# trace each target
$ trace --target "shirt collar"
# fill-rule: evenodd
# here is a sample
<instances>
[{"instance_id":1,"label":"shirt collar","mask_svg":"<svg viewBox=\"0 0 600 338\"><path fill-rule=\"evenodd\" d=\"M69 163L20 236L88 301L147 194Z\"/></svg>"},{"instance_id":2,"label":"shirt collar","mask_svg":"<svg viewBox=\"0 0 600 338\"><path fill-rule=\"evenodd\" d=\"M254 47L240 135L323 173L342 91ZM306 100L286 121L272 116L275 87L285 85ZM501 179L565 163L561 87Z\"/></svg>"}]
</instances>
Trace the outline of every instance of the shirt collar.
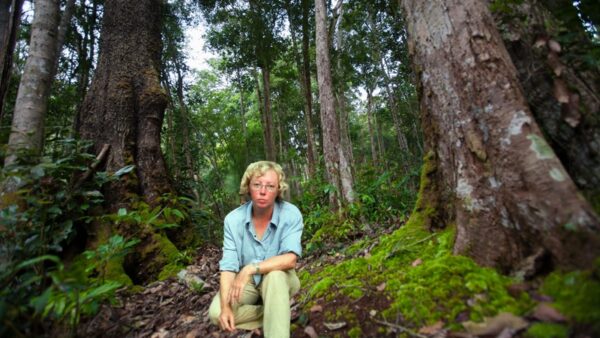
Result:
<instances>
[{"instance_id":1,"label":"shirt collar","mask_svg":"<svg viewBox=\"0 0 600 338\"><path fill-rule=\"evenodd\" d=\"M281 203L276 201L274 205L274 207L272 217L270 223L277 227L278 223L279 223L280 215ZM247 203L246 211L244 224L248 225L251 223L252 217L252 208L253 204L251 200L250 202Z\"/></svg>"}]
</instances>

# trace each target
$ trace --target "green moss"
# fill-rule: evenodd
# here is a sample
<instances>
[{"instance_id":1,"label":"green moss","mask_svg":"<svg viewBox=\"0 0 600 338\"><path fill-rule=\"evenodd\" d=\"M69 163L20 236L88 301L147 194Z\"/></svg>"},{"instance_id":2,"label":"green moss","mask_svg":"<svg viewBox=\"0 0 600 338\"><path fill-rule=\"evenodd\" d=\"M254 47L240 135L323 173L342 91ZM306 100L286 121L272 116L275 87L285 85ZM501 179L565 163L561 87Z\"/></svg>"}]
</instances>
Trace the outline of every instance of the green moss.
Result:
<instances>
[{"instance_id":1,"label":"green moss","mask_svg":"<svg viewBox=\"0 0 600 338\"><path fill-rule=\"evenodd\" d=\"M176 276L178 272L185 268L184 267L176 263L170 263L163 267L158 277L158 280L163 280Z\"/></svg>"},{"instance_id":2,"label":"green moss","mask_svg":"<svg viewBox=\"0 0 600 338\"><path fill-rule=\"evenodd\" d=\"M149 249L158 250L160 253L156 263L163 266L158 276L158 280L164 280L170 277L176 276L179 271L184 268L179 262L180 255L179 251L169 239L165 235L159 234L154 234L154 242L157 246L153 246Z\"/></svg>"},{"instance_id":3,"label":"green moss","mask_svg":"<svg viewBox=\"0 0 600 338\"><path fill-rule=\"evenodd\" d=\"M348 337L352 338L356 338L363 337L363 333L360 327L356 326L354 327L348 331Z\"/></svg>"},{"instance_id":4,"label":"green moss","mask_svg":"<svg viewBox=\"0 0 600 338\"><path fill-rule=\"evenodd\" d=\"M596 334L600 334L600 282L596 274L591 271L575 271L570 273L556 272L549 275L544 281L541 291L554 299L553 306L570 319L583 324L588 324Z\"/></svg>"},{"instance_id":5,"label":"green moss","mask_svg":"<svg viewBox=\"0 0 600 338\"><path fill-rule=\"evenodd\" d=\"M565 338L569 337L569 329L565 325L550 323L535 323L525 332L525 337L530 338Z\"/></svg>"},{"instance_id":6,"label":"green moss","mask_svg":"<svg viewBox=\"0 0 600 338\"><path fill-rule=\"evenodd\" d=\"M326 277L316 283L310 288L309 295L312 298L317 298L321 296L330 289L331 286L335 284L334 279L331 277ZM310 281L306 280L302 282L305 282L310 283L308 282Z\"/></svg>"},{"instance_id":7,"label":"green moss","mask_svg":"<svg viewBox=\"0 0 600 338\"><path fill-rule=\"evenodd\" d=\"M124 269L123 265L125 257L121 256L117 256L110 259L105 267L96 267L104 271L98 271L100 278L104 278L104 280L111 280L119 282L124 285L129 286L133 285L133 282ZM101 245L108 243L112 233L111 227L105 225L105 226L97 226L96 238L95 242L90 246L94 249L98 248Z\"/></svg>"},{"instance_id":8,"label":"green moss","mask_svg":"<svg viewBox=\"0 0 600 338\"><path fill-rule=\"evenodd\" d=\"M119 282L124 285L130 286L134 284L133 283L130 277L126 273L123 267L124 257L118 257L111 259L108 263L105 268L104 275L105 280L111 280Z\"/></svg>"}]
</instances>

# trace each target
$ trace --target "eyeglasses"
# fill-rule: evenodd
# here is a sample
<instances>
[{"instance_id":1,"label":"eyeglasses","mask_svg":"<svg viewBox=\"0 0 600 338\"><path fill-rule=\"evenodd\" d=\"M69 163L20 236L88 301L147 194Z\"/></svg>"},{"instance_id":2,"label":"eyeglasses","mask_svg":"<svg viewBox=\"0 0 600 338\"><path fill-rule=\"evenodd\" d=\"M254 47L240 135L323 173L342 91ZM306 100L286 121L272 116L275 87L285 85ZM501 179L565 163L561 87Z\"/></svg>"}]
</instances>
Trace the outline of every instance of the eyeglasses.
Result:
<instances>
[{"instance_id":1,"label":"eyeglasses","mask_svg":"<svg viewBox=\"0 0 600 338\"><path fill-rule=\"evenodd\" d=\"M277 189L277 187L278 186L266 184L268 185L263 185L259 183L251 183L250 186L251 190L258 191L259 191L263 188L267 188L265 189L269 192L275 192Z\"/></svg>"}]
</instances>

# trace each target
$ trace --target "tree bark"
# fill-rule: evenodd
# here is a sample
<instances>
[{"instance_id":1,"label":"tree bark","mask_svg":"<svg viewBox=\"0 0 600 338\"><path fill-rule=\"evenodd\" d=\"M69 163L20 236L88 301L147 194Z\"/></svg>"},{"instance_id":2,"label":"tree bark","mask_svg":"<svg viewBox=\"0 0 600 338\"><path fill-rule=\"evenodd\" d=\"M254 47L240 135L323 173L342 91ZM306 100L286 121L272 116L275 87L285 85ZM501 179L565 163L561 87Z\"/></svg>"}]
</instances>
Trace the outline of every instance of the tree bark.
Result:
<instances>
[{"instance_id":1,"label":"tree bark","mask_svg":"<svg viewBox=\"0 0 600 338\"><path fill-rule=\"evenodd\" d=\"M105 170L111 173L127 165L135 165L135 171L110 184L105 191L105 203L110 212L115 212L120 208L128 208L137 196L151 205L156 205L163 194L172 192L160 146L160 133L168 97L160 84L161 36L162 0L121 1L117 0L107 0L105 4L98 66L91 85L82 105L78 130L82 138L92 140L96 151L105 143L111 145L111 152L106 161ZM115 231L142 239L134 254L128 257L126 270L135 282L155 277L167 262L165 245L172 245L164 236L143 223L134 228L121 223ZM88 245L97 245L95 235L106 231L106 225L96 224L88 232L91 236Z\"/></svg>"},{"instance_id":2,"label":"tree bark","mask_svg":"<svg viewBox=\"0 0 600 338\"><path fill-rule=\"evenodd\" d=\"M276 161L277 154L275 145L275 141L273 119L271 110L270 93L270 69L266 66L261 67L263 84L264 104L263 112L264 114L264 123L263 127L265 135L266 151L267 149L266 156L267 160L272 161Z\"/></svg>"},{"instance_id":3,"label":"tree bark","mask_svg":"<svg viewBox=\"0 0 600 338\"><path fill-rule=\"evenodd\" d=\"M4 115L4 102L9 85L10 78L12 67L12 63L13 55L16 43L16 39L21 19L22 8L24 0L0 0L0 50L3 52L0 52L0 122Z\"/></svg>"},{"instance_id":4,"label":"tree bark","mask_svg":"<svg viewBox=\"0 0 600 338\"><path fill-rule=\"evenodd\" d=\"M600 206L600 137L600 73L597 68L593 69L587 66L578 58L591 43L581 25L575 9L570 1L552 1L543 3L533 0L528 0L520 4L511 6L513 12L509 15L495 14L495 20L499 27L506 47L517 69L519 78L532 112L554 150L569 174L588 199ZM576 43L560 45L554 33L546 28L568 24ZM561 20L554 13L560 9Z\"/></svg>"},{"instance_id":5,"label":"tree bark","mask_svg":"<svg viewBox=\"0 0 600 338\"><path fill-rule=\"evenodd\" d=\"M34 18L32 28L29 53L19 87L16 100L10 136L8 141L9 153L5 160L5 166L14 163L17 158L16 153L23 150L28 150L32 152L34 160L41 154L44 137L44 120L48 104L48 99L53 79L53 68L58 57L57 50L57 37L59 21L59 0L37 0L35 4Z\"/></svg>"},{"instance_id":6,"label":"tree bark","mask_svg":"<svg viewBox=\"0 0 600 338\"><path fill-rule=\"evenodd\" d=\"M567 267L588 267L598 255L600 250L598 231L600 224L590 205L579 195L576 187L552 150L545 141L527 105L517 78L517 74L485 3L477 0L428 1L402 0L402 6L406 14L412 58L419 84L419 93L427 151L432 154L428 172L430 182L423 197L429 211L434 211L429 219L432 226L456 224L457 230L454 252L471 256L481 264L499 267L507 272L528 256L544 254L551 264Z\"/></svg>"},{"instance_id":7,"label":"tree bark","mask_svg":"<svg viewBox=\"0 0 600 338\"><path fill-rule=\"evenodd\" d=\"M377 150L376 145L377 147L376 141L372 118L373 112L373 98L372 94L373 90L369 87L366 87L367 97L367 117L369 137L370 137L371 154L373 166L378 167L378 157Z\"/></svg>"},{"instance_id":8,"label":"tree bark","mask_svg":"<svg viewBox=\"0 0 600 338\"><path fill-rule=\"evenodd\" d=\"M334 189L329 193L330 203L331 207L337 210L341 207L342 203L340 196L347 202L352 200L352 191L351 186L347 186L348 182L343 185L341 181L340 169L348 166L348 161L340 144L339 123L335 109L334 96L332 87L331 68L331 64L329 54L329 48L326 9L324 0L316 0L315 4L317 67L321 116L323 143L323 148L327 179L329 183Z\"/></svg>"},{"instance_id":9,"label":"tree bark","mask_svg":"<svg viewBox=\"0 0 600 338\"><path fill-rule=\"evenodd\" d=\"M318 158L317 149L315 146L315 137L313 129L313 115L311 73L309 44L310 46L309 7L309 0L301 0L303 13L302 18L302 61L303 69L301 73L304 78L304 90L306 108L305 117L307 128L307 137L310 156L308 160L309 166L309 173L313 178L317 168ZM313 168L313 172L310 171L311 161Z\"/></svg>"},{"instance_id":10,"label":"tree bark","mask_svg":"<svg viewBox=\"0 0 600 338\"><path fill-rule=\"evenodd\" d=\"M316 167L313 130L312 125L312 98L310 84L310 66L305 64L309 62L308 55L304 56L304 44L308 44L308 36L303 37L302 45L303 60L298 52L296 33L297 27L294 23L291 11L291 4L289 0L286 3L286 7L290 28L293 52L298 71L299 81L304 99L304 112L306 131L307 154L306 152L309 175L310 179L314 177L316 171ZM306 6L307 0L302 0L302 7ZM302 30L304 35L305 30L303 17ZM305 73L307 66L309 72L307 77Z\"/></svg>"}]
</instances>

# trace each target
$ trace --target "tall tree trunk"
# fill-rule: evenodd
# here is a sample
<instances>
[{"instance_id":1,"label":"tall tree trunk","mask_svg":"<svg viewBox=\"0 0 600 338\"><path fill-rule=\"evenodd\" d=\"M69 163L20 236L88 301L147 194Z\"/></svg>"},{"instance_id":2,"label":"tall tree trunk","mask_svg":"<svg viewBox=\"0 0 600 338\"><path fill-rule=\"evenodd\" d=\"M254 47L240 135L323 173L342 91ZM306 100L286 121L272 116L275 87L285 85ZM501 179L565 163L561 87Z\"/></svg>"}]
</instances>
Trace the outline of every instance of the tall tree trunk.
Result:
<instances>
[{"instance_id":1,"label":"tall tree trunk","mask_svg":"<svg viewBox=\"0 0 600 338\"><path fill-rule=\"evenodd\" d=\"M567 267L587 267L600 252L599 221L589 204L579 195L576 187L552 150L545 141L527 105L519 84L516 71L504 46L485 3L477 0L428 1L402 0L402 5L406 14L412 58L420 86L420 101L427 149L431 155L427 173L431 183L426 186L421 198L427 205L420 206L436 211L429 218L432 226L456 224L457 232L454 250L458 253L470 255L480 263L509 270L528 256L544 255L554 264Z\"/></svg>"},{"instance_id":2,"label":"tall tree trunk","mask_svg":"<svg viewBox=\"0 0 600 338\"><path fill-rule=\"evenodd\" d=\"M323 142L323 147L327 179L329 183L335 189L329 193L331 207L338 210L341 206L342 202L339 193L346 203L352 201L352 191L351 182L341 182L340 170L343 166L347 167L349 164L340 144L339 123L335 110L334 96L332 87L331 68L329 53L329 47L327 23L327 13L324 0L315 0L315 7L317 62L318 79Z\"/></svg>"},{"instance_id":3,"label":"tall tree trunk","mask_svg":"<svg viewBox=\"0 0 600 338\"><path fill-rule=\"evenodd\" d=\"M576 10L570 1L551 1L542 3L534 0L528 0L516 5L511 6L511 16L496 12L495 19L501 31L508 51L516 67L531 110L549 142L571 177L587 198L600 206L600 137L600 73L597 68L587 67L580 57L591 44L581 24ZM571 44L560 45L557 41L559 37L553 36L556 32L549 31L547 27L555 27L568 24L574 40ZM560 10L560 19L544 5L556 12ZM572 59L566 61L565 53Z\"/></svg>"},{"instance_id":4,"label":"tall tree trunk","mask_svg":"<svg viewBox=\"0 0 600 338\"><path fill-rule=\"evenodd\" d=\"M310 34L309 19L310 15L309 10L309 0L301 0L302 6L302 63L303 69L301 73L304 78L304 91L306 106L306 112L307 137L309 149L310 156L308 160L309 165L309 174L314 178L318 161L318 150L315 145L315 137L314 133L312 89L311 78L310 55ZM313 173L310 169L311 161L313 168Z\"/></svg>"},{"instance_id":5,"label":"tall tree trunk","mask_svg":"<svg viewBox=\"0 0 600 338\"><path fill-rule=\"evenodd\" d=\"M405 175L408 175L410 171L410 166L408 161L411 156L406 137L402 128L403 123L402 123L399 112L399 107L395 92L392 87L392 82L388 72L384 57L381 52L381 48L377 42L373 45L374 51L374 55L376 60L372 60L378 63L380 68L381 74L383 75L384 87L387 95L388 105L392 118L396 135L397 142L401 153L401 163ZM377 32L379 31L370 13L369 12L368 19L370 28L372 32Z\"/></svg>"},{"instance_id":6,"label":"tall tree trunk","mask_svg":"<svg viewBox=\"0 0 600 338\"><path fill-rule=\"evenodd\" d=\"M24 0L0 0L0 85L0 122L4 115L4 101L8 90L12 66L12 62L18 30L20 23L22 8Z\"/></svg>"},{"instance_id":7,"label":"tall tree trunk","mask_svg":"<svg viewBox=\"0 0 600 338\"><path fill-rule=\"evenodd\" d=\"M368 130L370 139L371 153L373 166L378 167L378 156L376 146L377 146L376 142L375 135L372 118L373 112L373 99L372 92L373 94L373 89L367 86L366 88L367 96L367 114Z\"/></svg>"},{"instance_id":8,"label":"tall tree trunk","mask_svg":"<svg viewBox=\"0 0 600 338\"><path fill-rule=\"evenodd\" d=\"M337 73L339 77L339 84L335 87L337 88L335 98L336 98L337 108L339 118L340 148L338 148L340 161L340 176L342 191L345 201L351 203L354 201L353 183L353 162L352 143L349 134L349 123L348 112L346 108L345 85L343 85L344 72L341 62L341 58L338 58L336 63ZM341 0L338 5L338 15L337 20L338 24L334 26L339 28L336 31L338 52L341 53L344 45L343 36L343 32L341 28L341 21L343 18L343 3Z\"/></svg>"},{"instance_id":9,"label":"tall tree trunk","mask_svg":"<svg viewBox=\"0 0 600 338\"><path fill-rule=\"evenodd\" d=\"M276 161L277 154L276 153L273 119L271 110L270 87L270 70L268 66L263 66L265 67L261 67L263 84L264 100L264 106L263 110L265 123L263 127L265 135L265 141L267 148L266 156L267 160L272 161Z\"/></svg>"},{"instance_id":10,"label":"tall tree trunk","mask_svg":"<svg viewBox=\"0 0 600 338\"><path fill-rule=\"evenodd\" d=\"M286 7L290 28L293 52L298 71L299 81L304 99L304 112L306 131L307 155L306 153L309 172L309 177L313 178L316 171L316 157L314 147L314 140L312 124L312 98L310 84L310 72L307 81L306 71L297 48L297 42L296 33L297 27L294 23L291 11L291 4L289 0L286 3ZM305 41L308 45L308 39L304 39L304 35L303 37L303 46ZM306 0L302 0L303 2L307 2ZM309 62L308 60L304 60L305 62ZM304 27L302 27L303 31L304 33Z\"/></svg>"},{"instance_id":11,"label":"tall tree trunk","mask_svg":"<svg viewBox=\"0 0 600 338\"><path fill-rule=\"evenodd\" d=\"M121 1L117 0L107 0L105 4L99 62L93 81L83 103L78 130L82 138L92 140L96 151L104 144L111 145L111 151L106 161L105 170L111 173L127 165L135 165L135 171L110 184L105 195L105 202L109 210L113 212L122 207L128 208L133 196L139 196L151 205L155 205L162 194L172 192L160 146L160 133L168 98L159 81L160 72L162 0ZM118 225L113 230L140 238L142 242L136 246L136 253L132 255L125 267L134 281L142 281L156 276L168 261L166 251L175 250L170 241L146 224L135 227ZM91 237L88 245L97 245L100 238L93 236L110 231L105 224L96 224L88 231Z\"/></svg>"},{"instance_id":12,"label":"tall tree trunk","mask_svg":"<svg viewBox=\"0 0 600 338\"><path fill-rule=\"evenodd\" d=\"M248 163L249 159L249 152L248 139L246 123L245 116L245 112L244 91L240 69L238 67L237 71L238 83L240 99L239 98L240 112L240 123L242 131L242 135L244 139L244 163Z\"/></svg>"},{"instance_id":13,"label":"tall tree trunk","mask_svg":"<svg viewBox=\"0 0 600 338\"><path fill-rule=\"evenodd\" d=\"M16 152L23 150L30 150L35 158L40 155L43 146L44 134L44 120L48 105L48 99L53 79L53 70L57 57L57 34L59 22L59 0L37 0L35 4L34 17L31 36L29 53L19 87L17 95L8 145L10 154L5 160L5 166L16 162Z\"/></svg>"},{"instance_id":14,"label":"tall tree trunk","mask_svg":"<svg viewBox=\"0 0 600 338\"><path fill-rule=\"evenodd\" d=\"M261 118L261 124L263 127L263 145L265 157L268 157L269 152L270 152L268 143L266 115L264 111L265 106L262 93L260 88L261 86L259 77L258 72L254 71L254 77L256 81L256 88L259 114Z\"/></svg>"}]
</instances>

